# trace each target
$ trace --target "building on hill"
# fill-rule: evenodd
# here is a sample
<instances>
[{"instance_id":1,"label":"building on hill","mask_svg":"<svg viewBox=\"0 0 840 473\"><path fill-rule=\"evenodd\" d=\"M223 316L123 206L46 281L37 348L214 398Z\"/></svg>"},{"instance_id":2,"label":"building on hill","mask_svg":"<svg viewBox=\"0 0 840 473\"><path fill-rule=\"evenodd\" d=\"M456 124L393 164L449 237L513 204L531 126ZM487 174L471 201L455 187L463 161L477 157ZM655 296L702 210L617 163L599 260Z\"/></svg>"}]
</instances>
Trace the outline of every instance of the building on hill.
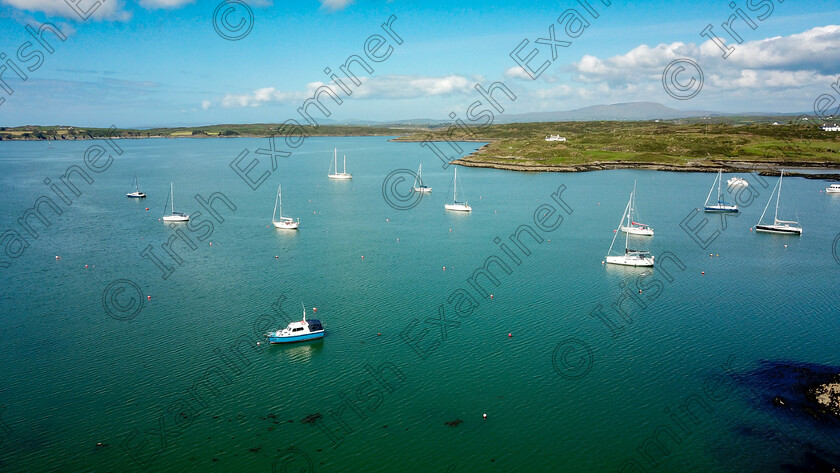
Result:
<instances>
[{"instance_id":1,"label":"building on hill","mask_svg":"<svg viewBox=\"0 0 840 473\"><path fill-rule=\"evenodd\" d=\"M546 136L545 141L555 141L564 142L568 140L566 138L559 135L551 135L547 137Z\"/></svg>"},{"instance_id":2,"label":"building on hill","mask_svg":"<svg viewBox=\"0 0 840 473\"><path fill-rule=\"evenodd\" d=\"M829 125L823 124L825 125L820 126L821 131L836 132L840 132L840 125L839 127L836 123L833 125Z\"/></svg>"}]
</instances>

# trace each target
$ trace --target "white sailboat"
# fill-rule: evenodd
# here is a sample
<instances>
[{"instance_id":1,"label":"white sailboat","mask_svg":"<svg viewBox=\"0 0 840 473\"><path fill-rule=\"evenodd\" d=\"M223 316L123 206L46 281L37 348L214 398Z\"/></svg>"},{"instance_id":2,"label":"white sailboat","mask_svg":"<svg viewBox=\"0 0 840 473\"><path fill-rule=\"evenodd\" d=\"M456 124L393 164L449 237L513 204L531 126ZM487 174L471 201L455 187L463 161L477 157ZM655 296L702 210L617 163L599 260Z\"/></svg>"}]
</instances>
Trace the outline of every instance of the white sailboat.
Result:
<instances>
[{"instance_id":1,"label":"white sailboat","mask_svg":"<svg viewBox=\"0 0 840 473\"><path fill-rule=\"evenodd\" d=\"M422 164L418 167L418 172L415 178L415 181L411 191L421 193L430 193L432 189L428 186L424 185L421 178ZM420 184L418 187L418 180Z\"/></svg>"},{"instance_id":2,"label":"white sailboat","mask_svg":"<svg viewBox=\"0 0 840 473\"><path fill-rule=\"evenodd\" d=\"M466 201L462 202L457 201L457 168L455 169L454 186L454 195L452 204L445 204L445 209L450 211L471 212L471 208Z\"/></svg>"},{"instance_id":3,"label":"white sailboat","mask_svg":"<svg viewBox=\"0 0 840 473\"><path fill-rule=\"evenodd\" d=\"M716 213L736 213L739 211L737 205L728 203L723 200L721 187L722 181L722 170L719 171L718 175L713 183L704 205L705 212ZM716 183L718 187L718 194L717 203L709 205L709 200L714 189Z\"/></svg>"},{"instance_id":4,"label":"white sailboat","mask_svg":"<svg viewBox=\"0 0 840 473\"><path fill-rule=\"evenodd\" d=\"M605 257L605 263L610 264L639 267L652 267L654 264L654 257L647 251L628 249L629 237L630 233L625 231L625 250L623 255L610 255L618 234L618 230L615 230L614 237L607 254ZM619 223L620 229L625 218L630 212L633 199L633 193L630 198Z\"/></svg>"},{"instance_id":5,"label":"white sailboat","mask_svg":"<svg viewBox=\"0 0 840 473\"><path fill-rule=\"evenodd\" d=\"M344 161L343 172L339 173L337 170L337 147L334 151L334 166L335 172L333 172L333 166L331 166L328 176L331 179L341 180L345 180L352 179L352 174L346 173L346 154L344 157Z\"/></svg>"},{"instance_id":6,"label":"white sailboat","mask_svg":"<svg viewBox=\"0 0 840 473\"><path fill-rule=\"evenodd\" d=\"M278 186L277 196L276 196L274 212L272 219L272 223L276 229L284 229L297 230L300 224L299 217L296 221L292 218L282 216L282 205L281 186ZM278 208L280 209L280 216L279 221L276 217Z\"/></svg>"},{"instance_id":7,"label":"white sailboat","mask_svg":"<svg viewBox=\"0 0 840 473\"><path fill-rule=\"evenodd\" d=\"M176 212L174 209L174 187L172 183L171 184L170 201L172 202L171 211L171 215L165 215L161 218L165 222L184 222L189 221L189 215L185 214L181 212Z\"/></svg>"},{"instance_id":8,"label":"white sailboat","mask_svg":"<svg viewBox=\"0 0 840 473\"><path fill-rule=\"evenodd\" d=\"M129 198L145 198L147 197L145 193L140 191L139 192L139 187L137 177L135 174L134 185L135 183L135 190L136 191L125 194Z\"/></svg>"},{"instance_id":9,"label":"white sailboat","mask_svg":"<svg viewBox=\"0 0 840 473\"><path fill-rule=\"evenodd\" d=\"M754 228L758 232L801 235L802 233L802 227L798 226L798 222L794 221L786 221L778 219L778 210L781 191L781 187L783 175L783 171L781 171L780 178L770 197L759 221ZM773 193L776 193L776 206L773 224L761 224L765 214L773 197Z\"/></svg>"},{"instance_id":10,"label":"white sailboat","mask_svg":"<svg viewBox=\"0 0 840 473\"><path fill-rule=\"evenodd\" d=\"M626 224L620 226L620 230L625 233L643 236L653 236L654 232L652 228L645 224L633 221L633 213L635 205L636 185L636 181L634 181L634 188L630 198L629 210L626 214L627 220Z\"/></svg>"}]
</instances>

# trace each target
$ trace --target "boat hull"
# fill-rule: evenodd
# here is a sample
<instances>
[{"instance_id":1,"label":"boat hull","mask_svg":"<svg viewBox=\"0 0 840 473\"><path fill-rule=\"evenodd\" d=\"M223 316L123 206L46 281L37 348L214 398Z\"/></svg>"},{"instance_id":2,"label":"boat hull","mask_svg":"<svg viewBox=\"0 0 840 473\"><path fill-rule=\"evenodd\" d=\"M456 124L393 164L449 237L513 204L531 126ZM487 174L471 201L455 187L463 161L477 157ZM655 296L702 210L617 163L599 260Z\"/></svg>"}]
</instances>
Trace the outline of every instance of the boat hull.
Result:
<instances>
[{"instance_id":1,"label":"boat hull","mask_svg":"<svg viewBox=\"0 0 840 473\"><path fill-rule=\"evenodd\" d=\"M413 192L418 193L431 193L432 190L431 187L413 187L412 190Z\"/></svg>"},{"instance_id":2,"label":"boat hull","mask_svg":"<svg viewBox=\"0 0 840 473\"><path fill-rule=\"evenodd\" d=\"M467 212L471 212L471 207L467 205L461 204L445 204L445 209L450 211Z\"/></svg>"},{"instance_id":3,"label":"boat hull","mask_svg":"<svg viewBox=\"0 0 840 473\"><path fill-rule=\"evenodd\" d=\"M165 216L161 219L165 222L185 222L189 221L189 216L177 216L174 215L170 216Z\"/></svg>"},{"instance_id":4,"label":"boat hull","mask_svg":"<svg viewBox=\"0 0 840 473\"><path fill-rule=\"evenodd\" d=\"M318 332L301 335L289 336L268 336L270 344L277 344L292 343L308 341L323 338L325 333L323 330Z\"/></svg>"},{"instance_id":5,"label":"boat hull","mask_svg":"<svg viewBox=\"0 0 840 473\"><path fill-rule=\"evenodd\" d=\"M758 232L773 233L777 234L798 235L802 235L802 228L789 226L785 225L756 225L755 230Z\"/></svg>"},{"instance_id":6,"label":"boat hull","mask_svg":"<svg viewBox=\"0 0 840 473\"><path fill-rule=\"evenodd\" d=\"M840 188L829 187L825 189L825 193L840 194Z\"/></svg>"},{"instance_id":7,"label":"boat hull","mask_svg":"<svg viewBox=\"0 0 840 473\"><path fill-rule=\"evenodd\" d=\"M274 221L276 222L272 222L273 226L278 229L297 230L298 230L299 224L298 222L292 222L288 223L284 222L278 222Z\"/></svg>"},{"instance_id":8,"label":"boat hull","mask_svg":"<svg viewBox=\"0 0 840 473\"><path fill-rule=\"evenodd\" d=\"M352 179L352 174L341 173L339 174L328 174L329 179L338 180L348 180Z\"/></svg>"},{"instance_id":9,"label":"boat hull","mask_svg":"<svg viewBox=\"0 0 840 473\"><path fill-rule=\"evenodd\" d=\"M129 198L146 198L146 194L141 192L132 192L125 195Z\"/></svg>"},{"instance_id":10,"label":"boat hull","mask_svg":"<svg viewBox=\"0 0 840 473\"><path fill-rule=\"evenodd\" d=\"M654 266L654 257L652 256L649 258L644 258L621 256L607 256L605 260L607 264L612 264L625 266L642 267L650 267Z\"/></svg>"},{"instance_id":11,"label":"boat hull","mask_svg":"<svg viewBox=\"0 0 840 473\"><path fill-rule=\"evenodd\" d=\"M731 205L712 205L710 206L705 206L704 208L705 212L710 213L739 213L737 206Z\"/></svg>"},{"instance_id":12,"label":"boat hull","mask_svg":"<svg viewBox=\"0 0 840 473\"><path fill-rule=\"evenodd\" d=\"M621 226L621 231L628 234L644 236L653 236L655 232L651 229L646 229L635 227Z\"/></svg>"}]
</instances>

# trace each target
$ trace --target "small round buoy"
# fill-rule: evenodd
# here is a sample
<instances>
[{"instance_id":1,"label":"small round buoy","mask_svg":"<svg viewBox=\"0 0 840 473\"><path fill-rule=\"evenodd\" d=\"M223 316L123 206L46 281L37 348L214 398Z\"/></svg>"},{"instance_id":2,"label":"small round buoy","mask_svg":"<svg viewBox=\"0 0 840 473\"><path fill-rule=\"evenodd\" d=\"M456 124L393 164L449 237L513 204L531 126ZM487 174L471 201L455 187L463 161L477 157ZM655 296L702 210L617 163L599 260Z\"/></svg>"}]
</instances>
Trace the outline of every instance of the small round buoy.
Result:
<instances>
[{"instance_id":1,"label":"small round buoy","mask_svg":"<svg viewBox=\"0 0 840 473\"><path fill-rule=\"evenodd\" d=\"M147 297L147 300L150 300L151 298L151 297L149 294Z\"/></svg>"},{"instance_id":2,"label":"small round buoy","mask_svg":"<svg viewBox=\"0 0 840 473\"><path fill-rule=\"evenodd\" d=\"M614 230L614 233L618 232L616 231L618 230Z\"/></svg>"},{"instance_id":3,"label":"small round buoy","mask_svg":"<svg viewBox=\"0 0 840 473\"><path fill-rule=\"evenodd\" d=\"M783 246L786 248L789 246L786 244Z\"/></svg>"},{"instance_id":4,"label":"small round buoy","mask_svg":"<svg viewBox=\"0 0 840 473\"><path fill-rule=\"evenodd\" d=\"M753 230L753 228L750 228L751 233Z\"/></svg>"},{"instance_id":5,"label":"small round buoy","mask_svg":"<svg viewBox=\"0 0 840 473\"><path fill-rule=\"evenodd\" d=\"M88 265L85 265L85 268L88 268Z\"/></svg>"},{"instance_id":6,"label":"small round buoy","mask_svg":"<svg viewBox=\"0 0 840 473\"><path fill-rule=\"evenodd\" d=\"M389 222L389 220L390 219L386 218L386 222Z\"/></svg>"},{"instance_id":7,"label":"small round buoy","mask_svg":"<svg viewBox=\"0 0 840 473\"><path fill-rule=\"evenodd\" d=\"M261 345L260 344L260 342L257 342L257 346Z\"/></svg>"},{"instance_id":8,"label":"small round buoy","mask_svg":"<svg viewBox=\"0 0 840 473\"><path fill-rule=\"evenodd\" d=\"M399 238L397 238L396 241L399 242Z\"/></svg>"},{"instance_id":9,"label":"small round buoy","mask_svg":"<svg viewBox=\"0 0 840 473\"><path fill-rule=\"evenodd\" d=\"M450 227L449 232L452 232L452 230Z\"/></svg>"},{"instance_id":10,"label":"small round buoy","mask_svg":"<svg viewBox=\"0 0 840 473\"><path fill-rule=\"evenodd\" d=\"M55 258L56 260L60 259L58 255L56 255Z\"/></svg>"},{"instance_id":11,"label":"small round buoy","mask_svg":"<svg viewBox=\"0 0 840 473\"><path fill-rule=\"evenodd\" d=\"M211 241L209 244L211 247L213 245Z\"/></svg>"},{"instance_id":12,"label":"small round buoy","mask_svg":"<svg viewBox=\"0 0 840 473\"><path fill-rule=\"evenodd\" d=\"M711 257L714 255L712 254L708 255Z\"/></svg>"},{"instance_id":13,"label":"small round buoy","mask_svg":"<svg viewBox=\"0 0 840 473\"><path fill-rule=\"evenodd\" d=\"M313 312L317 312L317 308L313 307Z\"/></svg>"},{"instance_id":14,"label":"small round buoy","mask_svg":"<svg viewBox=\"0 0 840 473\"><path fill-rule=\"evenodd\" d=\"M548 243L549 242L552 240L548 239Z\"/></svg>"},{"instance_id":15,"label":"small round buoy","mask_svg":"<svg viewBox=\"0 0 840 473\"><path fill-rule=\"evenodd\" d=\"M493 297L493 294L490 294L490 298L493 299L494 295Z\"/></svg>"},{"instance_id":16,"label":"small round buoy","mask_svg":"<svg viewBox=\"0 0 840 473\"><path fill-rule=\"evenodd\" d=\"M316 214L315 210L314 212L313 210L313 214Z\"/></svg>"},{"instance_id":17,"label":"small round buoy","mask_svg":"<svg viewBox=\"0 0 840 473\"><path fill-rule=\"evenodd\" d=\"M638 292L639 292L640 295L642 292L642 291L640 288Z\"/></svg>"},{"instance_id":18,"label":"small round buoy","mask_svg":"<svg viewBox=\"0 0 840 473\"><path fill-rule=\"evenodd\" d=\"M487 418L487 414L485 412L483 415L484 420L485 419Z\"/></svg>"},{"instance_id":19,"label":"small round buoy","mask_svg":"<svg viewBox=\"0 0 840 473\"><path fill-rule=\"evenodd\" d=\"M606 262L602 260L602 265L606 264L604 263Z\"/></svg>"},{"instance_id":20,"label":"small round buoy","mask_svg":"<svg viewBox=\"0 0 840 473\"><path fill-rule=\"evenodd\" d=\"M443 271L447 270L446 269L445 265L444 267L443 265Z\"/></svg>"},{"instance_id":21,"label":"small round buoy","mask_svg":"<svg viewBox=\"0 0 840 473\"><path fill-rule=\"evenodd\" d=\"M362 254L361 259L364 259L364 257Z\"/></svg>"},{"instance_id":22,"label":"small round buoy","mask_svg":"<svg viewBox=\"0 0 840 473\"><path fill-rule=\"evenodd\" d=\"M510 339L512 337L512 333L510 333L508 335Z\"/></svg>"},{"instance_id":23,"label":"small round buoy","mask_svg":"<svg viewBox=\"0 0 840 473\"><path fill-rule=\"evenodd\" d=\"M150 209L148 208L144 209L147 211Z\"/></svg>"},{"instance_id":24,"label":"small round buoy","mask_svg":"<svg viewBox=\"0 0 840 473\"><path fill-rule=\"evenodd\" d=\"M377 336L381 336L381 332L379 332L378 331Z\"/></svg>"},{"instance_id":25,"label":"small round buoy","mask_svg":"<svg viewBox=\"0 0 840 473\"><path fill-rule=\"evenodd\" d=\"M275 255L275 259L278 259L278 255Z\"/></svg>"},{"instance_id":26,"label":"small round buoy","mask_svg":"<svg viewBox=\"0 0 840 473\"><path fill-rule=\"evenodd\" d=\"M703 271L701 271L701 275L704 275L706 273Z\"/></svg>"},{"instance_id":27,"label":"small round buoy","mask_svg":"<svg viewBox=\"0 0 840 473\"><path fill-rule=\"evenodd\" d=\"M103 443L99 442L95 445L98 447L102 447L103 445Z\"/></svg>"},{"instance_id":28,"label":"small round buoy","mask_svg":"<svg viewBox=\"0 0 840 473\"><path fill-rule=\"evenodd\" d=\"M600 206L600 203L597 203L598 206Z\"/></svg>"},{"instance_id":29,"label":"small round buoy","mask_svg":"<svg viewBox=\"0 0 840 473\"><path fill-rule=\"evenodd\" d=\"M719 254L715 254L715 257L719 257Z\"/></svg>"}]
</instances>

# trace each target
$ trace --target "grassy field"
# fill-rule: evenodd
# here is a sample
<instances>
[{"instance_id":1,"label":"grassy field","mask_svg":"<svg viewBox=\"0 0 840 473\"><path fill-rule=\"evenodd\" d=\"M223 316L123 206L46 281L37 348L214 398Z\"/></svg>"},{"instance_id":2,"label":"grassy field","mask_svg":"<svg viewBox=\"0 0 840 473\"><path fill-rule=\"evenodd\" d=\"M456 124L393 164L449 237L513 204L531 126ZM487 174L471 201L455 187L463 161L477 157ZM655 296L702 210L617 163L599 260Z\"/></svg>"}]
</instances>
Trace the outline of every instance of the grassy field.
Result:
<instances>
[{"instance_id":1,"label":"grassy field","mask_svg":"<svg viewBox=\"0 0 840 473\"><path fill-rule=\"evenodd\" d=\"M648 121L650 122L574 122L495 125L470 133L458 128L436 130L408 135L403 140L485 140L491 143L469 157L469 161L476 163L480 162L514 164L518 166L557 166L615 162L653 163L669 165L693 165L718 163L722 161L743 162L784 162L823 163L829 166L840 166L840 133L824 132L814 125L783 125L681 124ZM546 135L560 135L566 138L567 142L545 141Z\"/></svg>"}]
</instances>

